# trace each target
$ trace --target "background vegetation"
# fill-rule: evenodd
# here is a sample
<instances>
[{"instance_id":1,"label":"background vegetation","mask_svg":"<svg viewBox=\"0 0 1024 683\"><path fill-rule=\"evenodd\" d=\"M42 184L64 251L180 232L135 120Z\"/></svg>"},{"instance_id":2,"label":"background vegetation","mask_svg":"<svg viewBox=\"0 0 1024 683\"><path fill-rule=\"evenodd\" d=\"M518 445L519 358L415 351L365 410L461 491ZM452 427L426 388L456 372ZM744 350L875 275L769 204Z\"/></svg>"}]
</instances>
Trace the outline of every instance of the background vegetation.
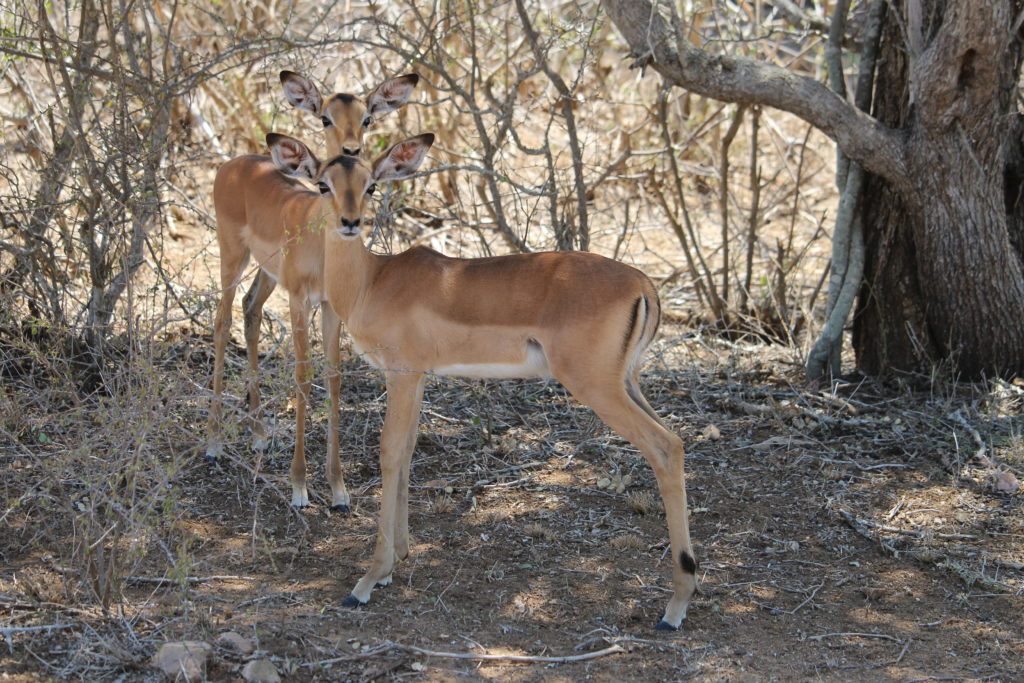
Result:
<instances>
[{"instance_id":1,"label":"background vegetation","mask_svg":"<svg viewBox=\"0 0 1024 683\"><path fill-rule=\"evenodd\" d=\"M835 205L833 146L809 125L773 109L721 103L668 87L658 76L638 68L597 2L239 2L195 3L113 0L40 3L0 1L0 512L2 523L0 604L10 616L1 629L11 645L7 661L20 671L89 677L144 670L159 641L219 630L194 590L234 573L211 525L240 519L251 568L281 563L281 547L315 555L318 534L344 534L346 525L286 511L284 463L253 458L239 433L222 490L199 461L209 381L217 265L210 187L217 165L236 155L262 152L266 132L287 132L320 147L319 121L288 108L277 81L280 69L299 71L331 90L365 94L384 77L413 71L422 77L412 105L379 121L369 142L374 151L401 135L430 131L438 135L427 170L380 200L373 248L393 252L421 243L457 257L552 249L590 249L639 266L657 282L665 304L667 325L650 370L654 402L685 435L713 449L723 433L755 444L758 428L795 434L833 428L853 439L880 438L890 449L907 437L895 425L912 421L916 444L888 465L924 457L957 487L969 479L977 496L1018 510L1015 481L1020 469L1020 388L1010 382L957 388L939 373L860 397L802 391L799 371L821 325ZM545 387L501 382L492 398L474 382L445 381L431 401L421 478L444 478L424 512L456 528L476 505L474 481L494 467L521 477L526 463L597 450L619 452L596 427L564 413ZM719 52L769 60L798 73L822 80L828 6L754 2L689 2L690 38ZM354 361L348 361L343 457L372 513L380 380ZM288 454L288 333L271 309L263 340L270 409L279 425L275 451ZM842 487L878 464L858 454L813 462L812 476ZM538 444L496 415L502 400L552 415ZM1020 528L1005 528L1004 571L1019 572L990 591L1020 596ZM622 463L597 461L593 486L613 492L637 460L628 455ZM668 670L650 675L677 675L694 663L669 647ZM984 569L958 559L946 573L991 579ZM866 11L857 6L847 39L855 45ZM528 532L539 544L564 538L544 535L551 523ZM974 460L948 441L950 433L968 440ZM882 533L836 516L849 533ZM649 507L617 490L624 511ZM731 431L717 409L745 416ZM357 543L346 552L352 565L366 553ZM235 349L236 391L245 353ZM653 485L638 474L621 487ZM67 648L72 633L91 646ZM820 453L821 441L796 446ZM242 423L238 400L230 427ZM949 560L943 549L927 565Z\"/></svg>"}]
</instances>

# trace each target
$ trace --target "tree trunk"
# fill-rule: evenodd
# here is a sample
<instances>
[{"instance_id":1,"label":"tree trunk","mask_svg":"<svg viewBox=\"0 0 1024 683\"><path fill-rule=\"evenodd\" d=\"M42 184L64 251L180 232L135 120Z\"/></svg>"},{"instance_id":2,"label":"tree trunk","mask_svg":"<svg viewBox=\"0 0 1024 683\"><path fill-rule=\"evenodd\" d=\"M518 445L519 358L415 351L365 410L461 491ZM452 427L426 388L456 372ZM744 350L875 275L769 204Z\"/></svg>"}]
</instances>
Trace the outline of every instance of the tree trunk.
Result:
<instances>
[{"instance_id":1,"label":"tree trunk","mask_svg":"<svg viewBox=\"0 0 1024 683\"><path fill-rule=\"evenodd\" d=\"M926 372L943 361L963 377L1024 373L1024 273L1021 262L1018 218L1013 215L1021 181L1007 171L1018 147L1014 110L1013 93L1021 64L1017 40L1009 40L1012 23L1011 2L981 3L974 10L935 0L925 3L916 35L912 21L903 27L891 19L883 36L874 115L878 120L906 131L907 176L894 182L875 176L869 179L863 197L867 265L854 324L854 344L859 368L873 375L893 370ZM914 13L898 6L896 11L913 20ZM910 46L903 40L910 31Z\"/></svg>"},{"instance_id":2,"label":"tree trunk","mask_svg":"<svg viewBox=\"0 0 1024 683\"><path fill-rule=\"evenodd\" d=\"M602 4L631 47L639 65L651 65L670 83L725 101L772 106L793 113L834 139L842 151L869 174L861 198L866 254L865 273L854 324L854 342L859 368L876 375L895 370L928 372L944 361L959 378L1024 374L1024 269L1020 263L1024 238L1024 138L1015 99L1021 66L1020 0L890 0L882 42L871 117L814 81L758 60L710 53L687 43L685 23L665 0L602 0Z\"/></svg>"}]
</instances>

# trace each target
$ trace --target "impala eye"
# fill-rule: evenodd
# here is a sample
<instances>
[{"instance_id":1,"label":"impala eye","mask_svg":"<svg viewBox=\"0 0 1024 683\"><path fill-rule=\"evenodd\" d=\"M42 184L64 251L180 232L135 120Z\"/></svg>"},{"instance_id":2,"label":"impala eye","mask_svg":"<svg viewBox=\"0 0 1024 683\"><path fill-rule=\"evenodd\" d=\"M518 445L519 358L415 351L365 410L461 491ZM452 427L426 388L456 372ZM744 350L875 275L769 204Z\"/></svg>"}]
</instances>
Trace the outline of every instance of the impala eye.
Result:
<instances>
[{"instance_id":1,"label":"impala eye","mask_svg":"<svg viewBox=\"0 0 1024 683\"><path fill-rule=\"evenodd\" d=\"M319 190L322 195L330 193L330 188L326 182L320 181L318 185Z\"/></svg>"},{"instance_id":2,"label":"impala eye","mask_svg":"<svg viewBox=\"0 0 1024 683\"><path fill-rule=\"evenodd\" d=\"M330 127L332 124L332 122L328 117L324 116L325 117L321 117L321 120L324 128Z\"/></svg>"},{"instance_id":3,"label":"impala eye","mask_svg":"<svg viewBox=\"0 0 1024 683\"><path fill-rule=\"evenodd\" d=\"M376 184L370 184L367 189L366 192L367 195L373 195L376 189Z\"/></svg>"},{"instance_id":4,"label":"impala eye","mask_svg":"<svg viewBox=\"0 0 1024 683\"><path fill-rule=\"evenodd\" d=\"M365 128L369 128L374 122L374 118L368 115L363 120L361 125Z\"/></svg>"}]
</instances>

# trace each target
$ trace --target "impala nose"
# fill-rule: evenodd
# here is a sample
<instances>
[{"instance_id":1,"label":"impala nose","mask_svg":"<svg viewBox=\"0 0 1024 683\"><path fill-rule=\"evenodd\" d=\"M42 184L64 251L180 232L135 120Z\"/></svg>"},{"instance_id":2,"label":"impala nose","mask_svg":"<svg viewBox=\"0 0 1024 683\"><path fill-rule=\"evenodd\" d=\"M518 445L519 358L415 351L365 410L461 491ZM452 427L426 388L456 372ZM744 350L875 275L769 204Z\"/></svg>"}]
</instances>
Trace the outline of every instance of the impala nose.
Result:
<instances>
[{"instance_id":1,"label":"impala nose","mask_svg":"<svg viewBox=\"0 0 1024 683\"><path fill-rule=\"evenodd\" d=\"M341 218L340 222L341 226L339 230L340 234L344 237L351 237L356 236L359 234L361 227L361 218L350 219L346 218Z\"/></svg>"},{"instance_id":2,"label":"impala nose","mask_svg":"<svg viewBox=\"0 0 1024 683\"><path fill-rule=\"evenodd\" d=\"M361 147L357 145L343 145L342 150L343 154L350 156L359 156L361 152Z\"/></svg>"}]
</instances>

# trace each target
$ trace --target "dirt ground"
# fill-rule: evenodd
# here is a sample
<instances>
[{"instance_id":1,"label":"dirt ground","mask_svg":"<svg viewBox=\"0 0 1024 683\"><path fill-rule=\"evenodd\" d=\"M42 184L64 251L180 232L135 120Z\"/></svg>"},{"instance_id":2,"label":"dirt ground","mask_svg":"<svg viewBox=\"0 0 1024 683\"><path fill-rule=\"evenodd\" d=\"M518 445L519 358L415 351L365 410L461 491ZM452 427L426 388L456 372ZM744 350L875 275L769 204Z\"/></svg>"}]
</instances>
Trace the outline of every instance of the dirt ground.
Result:
<instances>
[{"instance_id":1,"label":"dirt ground","mask_svg":"<svg viewBox=\"0 0 1024 683\"><path fill-rule=\"evenodd\" d=\"M851 383L832 395L799 386L800 371L789 351L703 338L669 327L657 343L644 382L650 401L686 441L691 528L699 563L700 590L679 633L654 631L668 596L667 538L651 472L635 452L552 382L434 380L429 386L411 481L412 554L362 609L340 607L370 558L379 486L376 440L384 404L380 379L354 362L347 363L342 423L343 462L354 505L351 515L330 512L322 469L325 419L318 413L310 431L312 506L296 513L289 506L290 413L281 405L270 458L249 453L243 429L220 469L203 462L196 440L177 444L192 460L179 482L181 531L191 538L189 576L167 581L167 557L147 557L110 612L68 598L77 571L7 508L0 573L0 680L160 680L149 659L165 640L194 639L214 643L225 630L251 638L287 680L841 680L845 681L1020 680L1024 677L1024 530L1020 492L999 491L998 484L1024 465L1020 386L999 382L981 387L935 383L927 390ZM218 645L207 668L209 680L239 681L246 657ZM264 365L285 384L288 370L278 353ZM10 477L18 459L6 457L2 468ZM192 427L202 434L199 406Z\"/></svg>"}]
</instances>

